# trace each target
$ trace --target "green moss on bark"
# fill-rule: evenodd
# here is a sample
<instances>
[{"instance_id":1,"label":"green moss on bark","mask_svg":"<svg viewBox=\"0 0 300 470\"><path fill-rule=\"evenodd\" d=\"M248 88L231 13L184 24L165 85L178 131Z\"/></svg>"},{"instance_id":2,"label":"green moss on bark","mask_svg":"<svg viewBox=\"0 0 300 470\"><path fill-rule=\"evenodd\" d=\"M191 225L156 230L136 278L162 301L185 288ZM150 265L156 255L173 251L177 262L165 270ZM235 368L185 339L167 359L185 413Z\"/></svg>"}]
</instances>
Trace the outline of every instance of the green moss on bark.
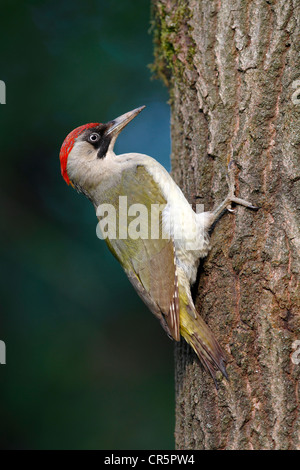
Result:
<instances>
[{"instance_id":1,"label":"green moss on bark","mask_svg":"<svg viewBox=\"0 0 300 470\"><path fill-rule=\"evenodd\" d=\"M177 79L179 83L185 82L184 74L185 68L191 68L192 61L191 59L195 52L195 45L190 35L185 33L190 30L189 21L191 13L184 1L180 0L176 8L168 9L167 5L160 2L155 2L152 6L152 11L151 30L153 34L154 50L154 61L150 67L155 77L161 79L172 93L172 82Z\"/></svg>"}]
</instances>

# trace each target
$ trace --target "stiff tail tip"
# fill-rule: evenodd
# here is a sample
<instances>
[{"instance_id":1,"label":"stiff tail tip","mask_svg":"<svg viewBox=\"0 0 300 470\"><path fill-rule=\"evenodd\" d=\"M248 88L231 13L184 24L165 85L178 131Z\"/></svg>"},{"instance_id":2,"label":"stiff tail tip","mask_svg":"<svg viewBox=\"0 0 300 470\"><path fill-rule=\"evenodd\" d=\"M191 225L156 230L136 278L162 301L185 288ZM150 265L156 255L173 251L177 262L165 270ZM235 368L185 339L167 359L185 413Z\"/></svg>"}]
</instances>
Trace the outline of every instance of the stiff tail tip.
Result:
<instances>
[{"instance_id":1,"label":"stiff tail tip","mask_svg":"<svg viewBox=\"0 0 300 470\"><path fill-rule=\"evenodd\" d=\"M187 342L191 345L205 369L209 372L213 379L217 390L218 388L217 378L216 375L219 370L228 382L229 378L226 369L226 358L221 348L208 327L198 315L197 319L188 318L188 325L183 322L181 324L181 334Z\"/></svg>"}]
</instances>

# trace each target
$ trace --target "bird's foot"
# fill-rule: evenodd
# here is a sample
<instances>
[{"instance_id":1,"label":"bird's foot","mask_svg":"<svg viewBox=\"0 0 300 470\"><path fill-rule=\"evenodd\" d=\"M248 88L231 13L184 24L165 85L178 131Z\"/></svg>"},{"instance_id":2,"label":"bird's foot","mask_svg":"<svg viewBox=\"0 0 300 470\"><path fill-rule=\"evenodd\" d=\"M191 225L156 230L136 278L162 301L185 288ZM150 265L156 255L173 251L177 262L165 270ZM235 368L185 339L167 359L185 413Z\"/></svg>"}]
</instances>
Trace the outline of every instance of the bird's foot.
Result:
<instances>
[{"instance_id":1,"label":"bird's foot","mask_svg":"<svg viewBox=\"0 0 300 470\"><path fill-rule=\"evenodd\" d=\"M232 209L231 204L233 203L247 207L253 210L257 210L258 208L246 200L239 198L238 199L235 195L235 183L234 166L234 162L230 160L228 167L228 172L226 176L227 184L228 184L229 190L226 200L228 201L228 205L226 207L230 212L234 212L234 209Z\"/></svg>"},{"instance_id":2,"label":"bird's foot","mask_svg":"<svg viewBox=\"0 0 300 470\"><path fill-rule=\"evenodd\" d=\"M232 207L232 203L244 206L253 210L259 209L251 203L246 200L239 198L235 196L235 184L234 165L233 161L230 161L228 167L228 173L226 176L227 183L229 188L228 194L224 201L213 211L211 213L212 216L210 225L212 226L221 215L226 209L230 212L236 212Z\"/></svg>"}]
</instances>

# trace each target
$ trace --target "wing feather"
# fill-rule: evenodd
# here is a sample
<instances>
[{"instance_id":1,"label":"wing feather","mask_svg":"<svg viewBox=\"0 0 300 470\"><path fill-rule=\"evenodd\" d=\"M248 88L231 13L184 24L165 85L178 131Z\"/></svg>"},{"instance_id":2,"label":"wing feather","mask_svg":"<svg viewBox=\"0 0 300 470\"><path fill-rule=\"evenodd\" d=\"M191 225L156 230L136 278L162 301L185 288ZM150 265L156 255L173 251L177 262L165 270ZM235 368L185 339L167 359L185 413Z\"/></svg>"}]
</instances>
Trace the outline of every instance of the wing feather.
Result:
<instances>
[{"instance_id":1,"label":"wing feather","mask_svg":"<svg viewBox=\"0 0 300 470\"><path fill-rule=\"evenodd\" d=\"M140 221L148 225L148 237L134 239L130 238L124 239L119 238L113 239L106 239L107 244L114 255L121 263L130 281L149 308L160 320L163 327L171 337L178 341L180 337L179 316L178 280L176 272L176 265L175 250L173 240L167 238L163 232L161 212L157 214L158 208L154 206L154 213L159 216L159 236L155 239L151 238L151 204L165 206L166 201L159 187L143 165L123 171L119 184L105 191L105 202L112 202L118 208L119 196L127 196L127 206L138 203L144 205L147 209L147 219L140 213ZM118 220L117 229L118 234L118 225L121 221L116 210ZM130 222L128 217L127 226Z\"/></svg>"}]
</instances>

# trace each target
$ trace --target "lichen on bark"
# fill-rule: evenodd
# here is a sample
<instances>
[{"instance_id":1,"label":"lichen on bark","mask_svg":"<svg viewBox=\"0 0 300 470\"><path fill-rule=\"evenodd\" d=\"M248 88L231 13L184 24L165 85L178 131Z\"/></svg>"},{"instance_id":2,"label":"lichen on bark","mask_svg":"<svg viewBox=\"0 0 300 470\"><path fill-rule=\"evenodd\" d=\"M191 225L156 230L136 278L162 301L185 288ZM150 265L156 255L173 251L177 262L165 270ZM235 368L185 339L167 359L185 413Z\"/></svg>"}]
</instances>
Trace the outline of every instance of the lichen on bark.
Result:
<instances>
[{"instance_id":1,"label":"lichen on bark","mask_svg":"<svg viewBox=\"0 0 300 470\"><path fill-rule=\"evenodd\" d=\"M184 449L297 449L300 445L298 386L300 365L292 361L295 341L300 340L300 304L299 283L300 261L300 176L299 172L300 106L296 91L300 78L299 36L300 6L296 0L272 0L268 1L230 0L226 2L197 0L153 0L154 71L168 86L171 98L172 174L192 204L203 203L206 211L222 200L227 190L225 178L229 159L236 161L236 187L240 195L258 205L260 209L256 214L238 206L235 215L225 214L212 232L212 250L201 266L194 292L197 309L213 330L228 355L229 383L222 381L218 392L190 349L183 341L176 348L176 447Z\"/></svg>"}]
</instances>

